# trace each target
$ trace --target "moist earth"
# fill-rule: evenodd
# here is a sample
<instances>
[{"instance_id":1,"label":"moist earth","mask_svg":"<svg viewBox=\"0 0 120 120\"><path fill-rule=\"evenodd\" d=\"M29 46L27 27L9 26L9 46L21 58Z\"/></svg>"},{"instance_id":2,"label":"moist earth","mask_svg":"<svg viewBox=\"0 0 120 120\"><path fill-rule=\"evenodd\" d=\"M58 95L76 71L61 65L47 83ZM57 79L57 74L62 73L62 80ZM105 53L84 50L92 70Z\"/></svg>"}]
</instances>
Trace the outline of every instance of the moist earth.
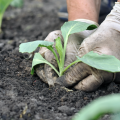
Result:
<instances>
[{"instance_id":1,"label":"moist earth","mask_svg":"<svg viewBox=\"0 0 120 120\"><path fill-rule=\"evenodd\" d=\"M61 87L56 86L50 89L47 84L43 83L35 73L33 76L30 74L32 61L27 54L23 54L19 53L19 47L20 43L32 41L37 40L44 40L47 35L52 31L60 29L60 27L64 22L60 21L57 15L59 8L66 4L64 0L25 0L23 8L17 8L9 7L7 10L3 19L2 29L2 33L0 35L0 120L70 120L79 110L92 101L97 98L110 94L119 93L120 91L120 85L113 82L111 84L102 86L94 92L88 93L81 91L67 91ZM105 115L101 120L110 120L110 115Z\"/></svg>"}]
</instances>

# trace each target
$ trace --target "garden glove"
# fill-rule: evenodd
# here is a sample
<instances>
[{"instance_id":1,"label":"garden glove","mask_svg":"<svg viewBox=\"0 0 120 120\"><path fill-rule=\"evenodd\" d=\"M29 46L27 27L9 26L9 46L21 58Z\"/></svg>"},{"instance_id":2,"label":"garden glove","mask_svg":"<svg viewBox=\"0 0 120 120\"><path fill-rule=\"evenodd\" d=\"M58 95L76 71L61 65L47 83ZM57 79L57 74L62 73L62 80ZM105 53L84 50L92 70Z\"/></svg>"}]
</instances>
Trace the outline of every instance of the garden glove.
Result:
<instances>
[{"instance_id":1,"label":"garden glove","mask_svg":"<svg viewBox=\"0 0 120 120\"><path fill-rule=\"evenodd\" d=\"M88 37L91 34L96 30L90 30L92 31L87 30L79 33L77 33L70 35L70 36L68 40L68 44L67 44L65 60L64 68L68 66L71 63L76 60L76 57L78 53L78 49L80 45L84 38ZM37 65L35 68L36 73L42 80L43 81L46 83L48 83L49 86L54 86L54 84L56 80L58 77L54 70L48 65L46 64L39 64L41 65ZM55 58L52 52L46 48L45 47L41 47L43 48L40 48L39 53L49 62L58 69L57 63ZM55 39L59 37L61 38L61 41L63 45L64 43L64 42L61 31L59 30L52 32L46 37L45 41L55 42ZM96 24L94 25L98 26L98 24L94 22L89 20L82 19L77 21L86 22L90 24ZM54 51L55 49L55 45L53 45Z\"/></svg>"},{"instance_id":2,"label":"garden glove","mask_svg":"<svg viewBox=\"0 0 120 120\"><path fill-rule=\"evenodd\" d=\"M100 26L94 33L84 40L80 46L78 53L78 56L81 57L85 55L87 53L91 51L92 51L101 55L101 54L112 55L116 57L116 58L120 60L120 2L116 2L114 7L110 14L108 15L104 21ZM78 63L67 73L61 77L56 80L56 84L60 84L66 87L73 87L76 89L77 89L90 92L95 90L103 83L109 83L113 81L118 82L120 82L120 73L112 73L96 69L85 64L81 62L79 63Z\"/></svg>"}]
</instances>

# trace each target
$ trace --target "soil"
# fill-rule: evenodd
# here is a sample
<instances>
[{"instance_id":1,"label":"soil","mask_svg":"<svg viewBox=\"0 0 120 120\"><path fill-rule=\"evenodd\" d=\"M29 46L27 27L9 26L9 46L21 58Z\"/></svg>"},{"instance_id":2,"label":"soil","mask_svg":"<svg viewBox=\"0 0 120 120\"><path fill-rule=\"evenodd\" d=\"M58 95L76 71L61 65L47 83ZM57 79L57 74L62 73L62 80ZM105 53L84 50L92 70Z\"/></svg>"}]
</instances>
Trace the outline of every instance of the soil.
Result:
<instances>
[{"instance_id":1,"label":"soil","mask_svg":"<svg viewBox=\"0 0 120 120\"><path fill-rule=\"evenodd\" d=\"M112 83L108 85L101 86L99 89L94 92L88 93L81 91L76 91L68 92L64 89L60 87L49 88L48 85L42 82L37 75L32 76L30 73L32 60L30 59L25 59L28 57L27 54L23 54L19 53L19 44L23 42L33 41L39 39L43 41L49 32L59 29L63 22L59 20L57 16L57 12L61 6L66 4L64 0L25 0L23 8L17 8L9 7L6 12L3 20L2 29L3 32L0 35L0 93L0 120L58 120L71 120L74 114L78 112L81 108L100 96L104 96L109 94L118 93L120 92L120 85L118 84ZM110 116L106 114L101 120L109 120Z\"/></svg>"}]
</instances>

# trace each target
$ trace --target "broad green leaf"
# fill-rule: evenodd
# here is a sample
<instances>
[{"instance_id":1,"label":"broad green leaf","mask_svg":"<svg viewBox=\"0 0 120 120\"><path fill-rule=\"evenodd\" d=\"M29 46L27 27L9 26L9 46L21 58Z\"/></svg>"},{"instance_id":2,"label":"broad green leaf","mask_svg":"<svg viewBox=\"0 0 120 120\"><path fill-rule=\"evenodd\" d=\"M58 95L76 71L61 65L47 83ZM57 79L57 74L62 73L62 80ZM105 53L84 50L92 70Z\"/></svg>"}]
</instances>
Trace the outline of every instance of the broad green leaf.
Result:
<instances>
[{"instance_id":1,"label":"broad green leaf","mask_svg":"<svg viewBox=\"0 0 120 120\"><path fill-rule=\"evenodd\" d=\"M26 53L31 53L36 50L37 47L47 47L48 49L52 49L52 45L55 43L47 41L42 41L38 40L38 41L29 42L20 44L19 48L19 52L23 53L28 52Z\"/></svg>"},{"instance_id":2,"label":"broad green leaf","mask_svg":"<svg viewBox=\"0 0 120 120\"><path fill-rule=\"evenodd\" d=\"M38 65L39 64L43 64L44 63L50 65L55 71L59 76L59 73L52 64L51 64L42 57L39 53L35 53L35 55L32 62L32 68L31 73L33 76L34 72L34 66Z\"/></svg>"},{"instance_id":3,"label":"broad green leaf","mask_svg":"<svg viewBox=\"0 0 120 120\"><path fill-rule=\"evenodd\" d=\"M0 0L0 29L1 27L3 15L7 7L8 7L12 0Z\"/></svg>"},{"instance_id":4,"label":"broad green leaf","mask_svg":"<svg viewBox=\"0 0 120 120\"><path fill-rule=\"evenodd\" d=\"M92 25L84 22L76 21L68 21L70 22L66 22L61 28L62 33L64 40L64 45L63 56L61 64L62 66L62 70L64 67L64 63L66 50L68 38L70 34L81 32L88 29L93 29L98 28L94 25Z\"/></svg>"},{"instance_id":5,"label":"broad green leaf","mask_svg":"<svg viewBox=\"0 0 120 120\"><path fill-rule=\"evenodd\" d=\"M22 7L23 5L23 0L13 0L10 4L11 6L16 7Z\"/></svg>"},{"instance_id":6,"label":"broad green leaf","mask_svg":"<svg viewBox=\"0 0 120 120\"><path fill-rule=\"evenodd\" d=\"M98 120L99 117L100 119L100 115L101 116L108 113L115 113L120 112L120 103L119 105L120 98L120 94L117 94L113 95L109 95L104 97L98 98L100 99L95 100L82 109L81 111L74 116L72 120Z\"/></svg>"},{"instance_id":7,"label":"broad green leaf","mask_svg":"<svg viewBox=\"0 0 120 120\"><path fill-rule=\"evenodd\" d=\"M63 49L61 41L61 38L59 36L56 40L55 38L56 42L55 46L60 58L60 62L63 55Z\"/></svg>"},{"instance_id":8,"label":"broad green leaf","mask_svg":"<svg viewBox=\"0 0 120 120\"><path fill-rule=\"evenodd\" d=\"M87 28L92 29L98 28L94 25L88 24L88 23L77 21L71 21L64 23L64 24L61 28L62 33L65 43L67 39L68 41L68 36L71 34L83 31L89 29Z\"/></svg>"},{"instance_id":9,"label":"broad green leaf","mask_svg":"<svg viewBox=\"0 0 120 120\"><path fill-rule=\"evenodd\" d=\"M88 64L88 65L97 69L106 71L111 72L120 72L120 60L119 60L115 57L111 55L106 55L104 54L100 55L96 53L95 53L92 51L86 54L82 57L80 58L81 57L77 57L79 60L86 64Z\"/></svg>"}]
</instances>

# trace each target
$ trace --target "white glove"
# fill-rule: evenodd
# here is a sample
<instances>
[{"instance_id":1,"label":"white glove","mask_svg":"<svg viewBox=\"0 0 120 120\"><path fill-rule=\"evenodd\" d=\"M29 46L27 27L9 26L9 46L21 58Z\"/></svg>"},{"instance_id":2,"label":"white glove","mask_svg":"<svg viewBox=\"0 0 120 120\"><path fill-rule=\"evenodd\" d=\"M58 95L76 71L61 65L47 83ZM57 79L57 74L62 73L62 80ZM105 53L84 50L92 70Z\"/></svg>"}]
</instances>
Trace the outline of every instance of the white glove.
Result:
<instances>
[{"instance_id":1,"label":"white glove","mask_svg":"<svg viewBox=\"0 0 120 120\"><path fill-rule=\"evenodd\" d=\"M81 57L87 53L91 51L93 51L99 54L103 54L112 55L116 57L116 58L120 60L120 3L118 2L116 2L114 7L110 14L107 16L105 20L95 32L83 41L79 49L78 55ZM109 83L115 80L115 82L120 82L120 73L115 74L96 69L89 66L83 63L79 63L73 67L71 71L70 71L65 75L57 79L56 83L63 85L67 87L72 87L85 91L93 91L99 87L102 83Z\"/></svg>"}]
</instances>

